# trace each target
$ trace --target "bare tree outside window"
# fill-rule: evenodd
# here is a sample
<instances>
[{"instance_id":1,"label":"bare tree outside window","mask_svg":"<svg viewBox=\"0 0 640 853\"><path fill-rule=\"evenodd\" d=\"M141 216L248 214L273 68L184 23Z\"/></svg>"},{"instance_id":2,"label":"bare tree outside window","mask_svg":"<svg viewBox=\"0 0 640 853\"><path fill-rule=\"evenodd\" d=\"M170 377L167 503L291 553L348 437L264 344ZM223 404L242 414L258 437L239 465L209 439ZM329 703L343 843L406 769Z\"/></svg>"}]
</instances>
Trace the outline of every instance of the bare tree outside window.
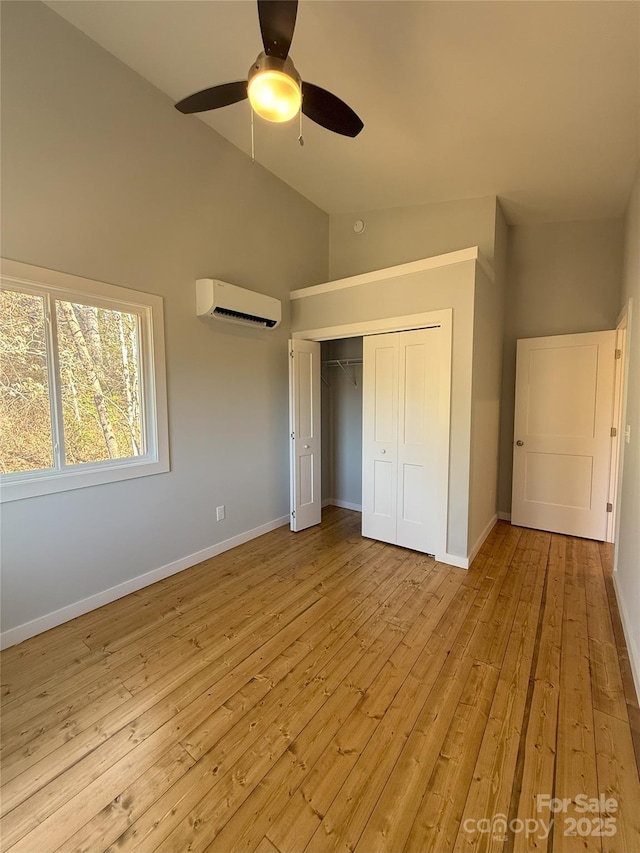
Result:
<instances>
[{"instance_id":1,"label":"bare tree outside window","mask_svg":"<svg viewBox=\"0 0 640 853\"><path fill-rule=\"evenodd\" d=\"M144 451L142 439L139 340L139 318L135 313L53 299L57 330L54 342L57 354L60 381L61 429L64 437L64 466L141 456ZM0 295L0 425L3 433L0 442L0 473L11 474L55 467L50 399L51 367L47 361L45 300L42 296L4 289Z\"/></svg>"},{"instance_id":2,"label":"bare tree outside window","mask_svg":"<svg viewBox=\"0 0 640 853\"><path fill-rule=\"evenodd\" d=\"M67 465L138 456L141 452L140 395L137 315L63 301L56 301L56 309L65 442L65 461Z\"/></svg>"},{"instance_id":3,"label":"bare tree outside window","mask_svg":"<svg viewBox=\"0 0 640 853\"><path fill-rule=\"evenodd\" d=\"M0 473L13 473L52 468L53 454L49 378L46 347L46 329L43 296L2 289L0 298Z\"/></svg>"}]
</instances>

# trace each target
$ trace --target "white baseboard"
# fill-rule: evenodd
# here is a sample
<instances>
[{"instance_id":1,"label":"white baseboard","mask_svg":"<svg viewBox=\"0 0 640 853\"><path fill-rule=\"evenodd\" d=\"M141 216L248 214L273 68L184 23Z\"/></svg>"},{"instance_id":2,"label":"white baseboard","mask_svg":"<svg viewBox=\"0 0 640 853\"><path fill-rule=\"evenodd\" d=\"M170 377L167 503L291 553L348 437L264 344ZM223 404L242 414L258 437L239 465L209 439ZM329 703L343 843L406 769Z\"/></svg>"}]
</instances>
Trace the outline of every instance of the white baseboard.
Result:
<instances>
[{"instance_id":1,"label":"white baseboard","mask_svg":"<svg viewBox=\"0 0 640 853\"><path fill-rule=\"evenodd\" d=\"M329 498L322 501L322 507L324 508L328 506L334 506L351 510L359 512L362 512L362 507L360 504L356 504L334 498Z\"/></svg>"},{"instance_id":2,"label":"white baseboard","mask_svg":"<svg viewBox=\"0 0 640 853\"><path fill-rule=\"evenodd\" d=\"M618 585L618 574L615 570L613 573L613 583L628 651L636 690L637 697L640 697L640 651L637 646L635 638L632 632L632 624L628 614L624 600Z\"/></svg>"},{"instance_id":3,"label":"white baseboard","mask_svg":"<svg viewBox=\"0 0 640 853\"><path fill-rule=\"evenodd\" d=\"M480 549L498 521L499 516L497 514L492 517L472 548L469 555L469 567L472 563Z\"/></svg>"},{"instance_id":4,"label":"white baseboard","mask_svg":"<svg viewBox=\"0 0 640 853\"><path fill-rule=\"evenodd\" d=\"M358 512L362 512L362 506L359 504L352 503L333 498L331 502L334 506L351 510Z\"/></svg>"},{"instance_id":5,"label":"white baseboard","mask_svg":"<svg viewBox=\"0 0 640 853\"><path fill-rule=\"evenodd\" d=\"M472 548L468 557L463 557L449 553L437 554L435 558L439 562L464 569L469 569L475 557L498 521L499 514L495 514L489 522Z\"/></svg>"},{"instance_id":6,"label":"white baseboard","mask_svg":"<svg viewBox=\"0 0 640 853\"><path fill-rule=\"evenodd\" d=\"M511 513L504 512L498 511L497 516L498 520L511 521Z\"/></svg>"},{"instance_id":7,"label":"white baseboard","mask_svg":"<svg viewBox=\"0 0 640 853\"><path fill-rule=\"evenodd\" d=\"M436 553L435 558L437 562L453 566L458 568L467 569L469 568L470 562L468 558L462 557L447 553L437 554Z\"/></svg>"},{"instance_id":8,"label":"white baseboard","mask_svg":"<svg viewBox=\"0 0 640 853\"><path fill-rule=\"evenodd\" d=\"M54 611L5 631L0 634L0 649L7 648L77 617L184 570L273 530L289 522L288 515L269 522L175 561Z\"/></svg>"}]
</instances>

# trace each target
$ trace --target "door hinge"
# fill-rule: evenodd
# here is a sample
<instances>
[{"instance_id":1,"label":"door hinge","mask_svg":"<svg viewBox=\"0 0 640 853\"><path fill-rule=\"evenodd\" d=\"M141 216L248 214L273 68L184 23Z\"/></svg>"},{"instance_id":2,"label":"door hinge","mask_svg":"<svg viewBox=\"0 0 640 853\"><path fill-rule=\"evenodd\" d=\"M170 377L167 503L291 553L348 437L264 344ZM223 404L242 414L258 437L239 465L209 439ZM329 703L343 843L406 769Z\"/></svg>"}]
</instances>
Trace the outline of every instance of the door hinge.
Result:
<instances>
[{"instance_id":1,"label":"door hinge","mask_svg":"<svg viewBox=\"0 0 640 853\"><path fill-rule=\"evenodd\" d=\"M616 349L615 352L615 358L616 360L621 358L621 349Z\"/></svg>"},{"instance_id":2,"label":"door hinge","mask_svg":"<svg viewBox=\"0 0 640 853\"><path fill-rule=\"evenodd\" d=\"M295 510L292 510L291 513L292 518L296 519L294 518L296 517L295 515Z\"/></svg>"},{"instance_id":3,"label":"door hinge","mask_svg":"<svg viewBox=\"0 0 640 853\"><path fill-rule=\"evenodd\" d=\"M611 503L607 503L606 509L607 513L613 512L613 504Z\"/></svg>"},{"instance_id":4,"label":"door hinge","mask_svg":"<svg viewBox=\"0 0 640 853\"><path fill-rule=\"evenodd\" d=\"M295 439L295 434L296 433L292 432L290 434L291 439Z\"/></svg>"},{"instance_id":5,"label":"door hinge","mask_svg":"<svg viewBox=\"0 0 640 853\"><path fill-rule=\"evenodd\" d=\"M617 429L616 427L612 427L610 432L610 436L612 437L616 437L617 435Z\"/></svg>"},{"instance_id":6,"label":"door hinge","mask_svg":"<svg viewBox=\"0 0 640 853\"><path fill-rule=\"evenodd\" d=\"M294 356L294 351L292 350L290 350L290 357L293 358Z\"/></svg>"}]
</instances>

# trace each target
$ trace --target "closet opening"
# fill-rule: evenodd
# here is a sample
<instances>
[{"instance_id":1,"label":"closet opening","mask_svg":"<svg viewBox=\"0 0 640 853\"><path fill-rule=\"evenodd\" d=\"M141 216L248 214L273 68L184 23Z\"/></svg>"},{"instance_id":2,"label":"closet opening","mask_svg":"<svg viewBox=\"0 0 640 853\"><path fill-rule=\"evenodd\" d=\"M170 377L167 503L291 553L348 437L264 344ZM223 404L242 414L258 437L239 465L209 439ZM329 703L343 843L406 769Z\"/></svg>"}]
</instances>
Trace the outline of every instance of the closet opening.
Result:
<instances>
[{"instance_id":1,"label":"closet opening","mask_svg":"<svg viewBox=\"0 0 640 853\"><path fill-rule=\"evenodd\" d=\"M399 318L395 321L377 321L354 328L316 330L307 337L294 337L290 342L291 527L294 533L321 522L323 506L334 505L362 513L362 535L436 556L446 554L447 526L450 397L451 377L451 311L445 311L425 317Z\"/></svg>"},{"instance_id":2,"label":"closet opening","mask_svg":"<svg viewBox=\"0 0 640 853\"><path fill-rule=\"evenodd\" d=\"M325 341L321 345L321 456L322 506L333 505L362 512L362 475L363 337L352 337Z\"/></svg>"}]
</instances>

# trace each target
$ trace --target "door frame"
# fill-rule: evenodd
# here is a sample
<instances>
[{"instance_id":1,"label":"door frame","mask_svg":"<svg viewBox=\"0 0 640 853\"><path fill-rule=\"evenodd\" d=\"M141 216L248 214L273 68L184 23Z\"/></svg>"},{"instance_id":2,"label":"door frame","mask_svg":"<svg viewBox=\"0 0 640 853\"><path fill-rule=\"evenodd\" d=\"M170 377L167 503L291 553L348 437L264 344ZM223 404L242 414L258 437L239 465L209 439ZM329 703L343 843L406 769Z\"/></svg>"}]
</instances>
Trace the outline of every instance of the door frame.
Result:
<instances>
[{"instance_id":1,"label":"door frame","mask_svg":"<svg viewBox=\"0 0 640 853\"><path fill-rule=\"evenodd\" d=\"M606 542L614 544L616 536L619 499L618 490L618 484L622 451L623 423L622 424L625 370L626 348L627 315L626 307L616 327L616 361L614 379L614 396L612 416L612 422L615 432L611 446L609 498L612 508L607 524Z\"/></svg>"},{"instance_id":2,"label":"door frame","mask_svg":"<svg viewBox=\"0 0 640 853\"><path fill-rule=\"evenodd\" d=\"M365 321L335 326L330 326L292 332L291 338L296 339L311 340L319 342L345 338L405 331L433 327L440 327L445 335L443 350L445 355L441 364L439 378L440 386L438 420L438 433L441 447L443 451L440 455L438 475L439 491L442 496L439 524L438 546L435 556L437 561L467 569L470 561L448 552L449 484L451 398L453 308Z\"/></svg>"},{"instance_id":3,"label":"door frame","mask_svg":"<svg viewBox=\"0 0 640 853\"><path fill-rule=\"evenodd\" d=\"M617 337L616 345L621 351L621 358L616 360L616 384L615 393L620 395L617 401L618 408L613 414L613 422L617 429L617 446L612 453L610 495L613 506L611 538L607 537L607 542L614 542L614 556L613 565L614 577L617 570L620 521L619 509L621 500L625 447L626 441L624 432L626 422L628 391L629 359L630 355L629 336L632 325L633 300L629 298L619 315L616 327Z\"/></svg>"}]
</instances>

